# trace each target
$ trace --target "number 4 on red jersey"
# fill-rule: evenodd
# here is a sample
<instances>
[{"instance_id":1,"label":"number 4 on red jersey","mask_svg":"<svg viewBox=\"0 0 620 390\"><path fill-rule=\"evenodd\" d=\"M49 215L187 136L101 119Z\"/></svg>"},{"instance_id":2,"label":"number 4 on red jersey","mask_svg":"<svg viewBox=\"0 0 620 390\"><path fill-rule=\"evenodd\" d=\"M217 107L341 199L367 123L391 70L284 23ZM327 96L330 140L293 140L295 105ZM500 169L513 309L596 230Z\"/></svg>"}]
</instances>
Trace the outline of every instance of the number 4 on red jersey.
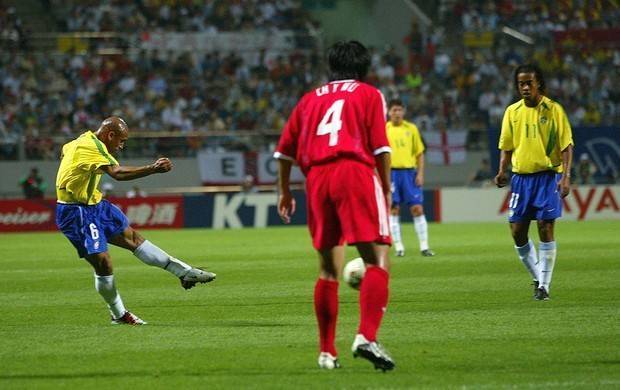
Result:
<instances>
[{"instance_id":1,"label":"number 4 on red jersey","mask_svg":"<svg viewBox=\"0 0 620 390\"><path fill-rule=\"evenodd\" d=\"M374 167L374 155L390 151L385 129L386 112L385 101L379 90L367 84L352 79L331 82L304 95L293 111L285 127L274 156L297 161L304 173L312 166L342 157L355 159Z\"/></svg>"}]
</instances>

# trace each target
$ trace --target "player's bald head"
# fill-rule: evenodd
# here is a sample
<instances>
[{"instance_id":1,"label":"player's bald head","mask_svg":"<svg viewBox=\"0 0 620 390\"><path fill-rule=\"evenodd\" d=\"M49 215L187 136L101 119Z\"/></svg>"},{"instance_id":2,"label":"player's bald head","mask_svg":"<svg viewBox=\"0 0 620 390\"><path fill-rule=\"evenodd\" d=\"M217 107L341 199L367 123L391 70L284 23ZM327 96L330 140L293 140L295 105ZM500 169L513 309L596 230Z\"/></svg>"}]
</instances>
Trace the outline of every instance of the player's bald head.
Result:
<instances>
[{"instance_id":1,"label":"player's bald head","mask_svg":"<svg viewBox=\"0 0 620 390\"><path fill-rule=\"evenodd\" d=\"M129 130L127 125L125 121L121 118L116 116L112 116L105 119L100 125L99 132L103 133L107 133L112 132L119 135L123 134L127 134Z\"/></svg>"}]
</instances>

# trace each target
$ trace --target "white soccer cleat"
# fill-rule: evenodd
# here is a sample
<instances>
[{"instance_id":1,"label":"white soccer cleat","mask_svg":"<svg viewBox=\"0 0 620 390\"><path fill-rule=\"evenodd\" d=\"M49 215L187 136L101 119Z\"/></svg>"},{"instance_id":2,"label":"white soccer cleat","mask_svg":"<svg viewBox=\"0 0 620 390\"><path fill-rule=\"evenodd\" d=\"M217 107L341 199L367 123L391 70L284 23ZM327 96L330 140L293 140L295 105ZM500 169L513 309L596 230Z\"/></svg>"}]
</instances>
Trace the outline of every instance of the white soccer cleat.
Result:
<instances>
[{"instance_id":1,"label":"white soccer cleat","mask_svg":"<svg viewBox=\"0 0 620 390\"><path fill-rule=\"evenodd\" d=\"M128 311L126 311L122 317L116 318L112 317L111 322L112 325L120 325L124 324L129 325L146 325L147 323L132 313Z\"/></svg>"},{"instance_id":2,"label":"white soccer cleat","mask_svg":"<svg viewBox=\"0 0 620 390\"><path fill-rule=\"evenodd\" d=\"M190 289L198 283L207 283L212 281L216 279L216 274L211 272L206 271L199 268L191 268L184 276L180 278L182 287L186 289Z\"/></svg>"},{"instance_id":3,"label":"white soccer cleat","mask_svg":"<svg viewBox=\"0 0 620 390\"><path fill-rule=\"evenodd\" d=\"M332 356L330 353L325 352L321 352L318 358L318 364L320 368L329 370L336 369L341 367L337 357Z\"/></svg>"},{"instance_id":4,"label":"white soccer cleat","mask_svg":"<svg viewBox=\"0 0 620 390\"><path fill-rule=\"evenodd\" d=\"M369 344L370 342L361 334L357 334L352 345L351 349L355 357L357 349L357 347L360 345L365 344Z\"/></svg>"},{"instance_id":5,"label":"white soccer cleat","mask_svg":"<svg viewBox=\"0 0 620 390\"><path fill-rule=\"evenodd\" d=\"M400 242L395 242L394 246L395 246L396 257L403 257L405 254L405 250L404 245Z\"/></svg>"},{"instance_id":6,"label":"white soccer cleat","mask_svg":"<svg viewBox=\"0 0 620 390\"><path fill-rule=\"evenodd\" d=\"M375 341L371 342L366 339L362 334L357 334L352 345L352 350L354 358L361 357L369 361L373 364L375 369L381 369L383 372L394 369L395 363L381 344Z\"/></svg>"}]
</instances>

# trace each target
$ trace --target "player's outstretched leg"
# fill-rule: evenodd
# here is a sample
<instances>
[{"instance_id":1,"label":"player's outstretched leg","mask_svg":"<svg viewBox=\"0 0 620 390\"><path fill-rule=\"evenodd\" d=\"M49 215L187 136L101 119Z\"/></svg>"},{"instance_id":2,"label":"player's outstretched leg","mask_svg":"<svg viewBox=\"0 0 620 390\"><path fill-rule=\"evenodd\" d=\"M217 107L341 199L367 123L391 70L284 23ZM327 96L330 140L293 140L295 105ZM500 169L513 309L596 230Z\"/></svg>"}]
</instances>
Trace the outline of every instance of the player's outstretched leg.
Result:
<instances>
[{"instance_id":1,"label":"player's outstretched leg","mask_svg":"<svg viewBox=\"0 0 620 390\"><path fill-rule=\"evenodd\" d=\"M171 256L148 240L144 240L135 250L133 254L146 264L159 267L175 275L180 279L182 287L186 289L190 289L198 283L207 283L215 280L217 274L198 268L194 268L180 260Z\"/></svg>"}]
</instances>

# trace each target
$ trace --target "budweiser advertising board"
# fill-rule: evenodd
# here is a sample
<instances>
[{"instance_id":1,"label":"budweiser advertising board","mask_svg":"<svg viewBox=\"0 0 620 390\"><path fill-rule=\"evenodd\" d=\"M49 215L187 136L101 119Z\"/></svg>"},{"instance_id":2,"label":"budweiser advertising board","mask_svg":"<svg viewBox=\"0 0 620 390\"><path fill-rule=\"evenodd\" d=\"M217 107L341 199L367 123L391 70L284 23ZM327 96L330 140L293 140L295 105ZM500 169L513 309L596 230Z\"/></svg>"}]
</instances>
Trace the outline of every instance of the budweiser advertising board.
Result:
<instances>
[{"instance_id":1,"label":"budweiser advertising board","mask_svg":"<svg viewBox=\"0 0 620 390\"><path fill-rule=\"evenodd\" d=\"M113 198L109 200L121 209L128 217L133 227L140 228L179 228L184 226L183 197L179 196L171 197L152 197L127 199L123 198ZM37 231L56 230L55 219L56 202L52 199L42 199L38 200L0 200L0 232Z\"/></svg>"}]
</instances>

